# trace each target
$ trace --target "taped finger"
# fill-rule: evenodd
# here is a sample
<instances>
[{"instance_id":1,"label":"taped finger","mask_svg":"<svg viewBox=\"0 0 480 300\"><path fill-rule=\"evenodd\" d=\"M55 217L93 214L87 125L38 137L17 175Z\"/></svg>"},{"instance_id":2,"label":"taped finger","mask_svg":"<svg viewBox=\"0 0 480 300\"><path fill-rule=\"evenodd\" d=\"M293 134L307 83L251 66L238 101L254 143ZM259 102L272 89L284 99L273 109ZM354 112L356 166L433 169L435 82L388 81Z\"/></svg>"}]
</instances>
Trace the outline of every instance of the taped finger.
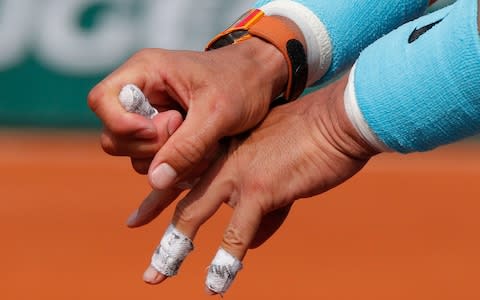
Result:
<instances>
[{"instance_id":1,"label":"taped finger","mask_svg":"<svg viewBox=\"0 0 480 300\"><path fill-rule=\"evenodd\" d=\"M178 203L171 224L164 235L160 244L152 257L151 265L146 271L144 275L144 280L149 283L154 284L158 284L168 277L176 275L184 259L193 249L193 245L192 241L201 225L215 213L229 194L229 190L223 187L223 184L221 188L212 181L222 164L222 161L217 161L215 165L202 177L198 183L189 193L189 194ZM213 195L213 197L206 197L204 195Z\"/></svg>"},{"instance_id":2,"label":"taped finger","mask_svg":"<svg viewBox=\"0 0 480 300\"><path fill-rule=\"evenodd\" d=\"M207 292L211 294L221 294L225 293L233 282L238 272L242 269L243 265L241 261L236 257L229 253L223 248L219 248L216 255L212 261L208 269L208 273L206 283Z\"/></svg>"},{"instance_id":3,"label":"taped finger","mask_svg":"<svg viewBox=\"0 0 480 300\"><path fill-rule=\"evenodd\" d=\"M223 295L229 288L235 279L237 274L242 268L242 261L247 251L257 232L262 219L261 209L256 205L254 201L242 201L240 200L235 208L231 221L224 234L221 246L217 252L209 267L205 284L207 289L213 293Z\"/></svg>"},{"instance_id":4,"label":"taped finger","mask_svg":"<svg viewBox=\"0 0 480 300\"><path fill-rule=\"evenodd\" d=\"M151 265L155 270L168 277L173 276L177 274L181 264L186 257L194 248L192 240L188 237L176 229L174 225L170 224L159 245L152 256Z\"/></svg>"},{"instance_id":5,"label":"taped finger","mask_svg":"<svg viewBox=\"0 0 480 300\"><path fill-rule=\"evenodd\" d=\"M140 89L136 85L132 84L126 84L122 89L119 94L119 100L121 104L127 112L136 113L152 120L159 112L153 107Z\"/></svg>"}]
</instances>

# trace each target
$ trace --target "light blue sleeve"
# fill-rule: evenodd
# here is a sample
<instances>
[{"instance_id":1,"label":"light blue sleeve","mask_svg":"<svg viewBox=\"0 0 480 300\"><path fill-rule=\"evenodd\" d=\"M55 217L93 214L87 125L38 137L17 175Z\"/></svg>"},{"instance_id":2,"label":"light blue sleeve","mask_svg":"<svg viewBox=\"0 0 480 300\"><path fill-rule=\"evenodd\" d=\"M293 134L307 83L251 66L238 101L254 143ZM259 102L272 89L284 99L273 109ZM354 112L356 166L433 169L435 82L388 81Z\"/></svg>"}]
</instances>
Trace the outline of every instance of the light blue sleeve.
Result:
<instances>
[{"instance_id":1,"label":"light blue sleeve","mask_svg":"<svg viewBox=\"0 0 480 300\"><path fill-rule=\"evenodd\" d=\"M361 112L369 127L383 143L393 150L404 153L419 151L424 151L480 133L480 40L477 25L478 0L459 0L451 6L406 24L377 41L363 51L355 65L354 81L355 97Z\"/></svg>"},{"instance_id":2,"label":"light blue sleeve","mask_svg":"<svg viewBox=\"0 0 480 300\"><path fill-rule=\"evenodd\" d=\"M331 64L326 74L317 83L322 83L327 81L349 68L354 62L361 51L380 37L408 21L420 16L423 14L428 5L428 0L309 0L294 0L306 7L315 14L327 29L333 47ZM266 0L261 0L256 2L255 7L260 7L272 1Z\"/></svg>"}]
</instances>

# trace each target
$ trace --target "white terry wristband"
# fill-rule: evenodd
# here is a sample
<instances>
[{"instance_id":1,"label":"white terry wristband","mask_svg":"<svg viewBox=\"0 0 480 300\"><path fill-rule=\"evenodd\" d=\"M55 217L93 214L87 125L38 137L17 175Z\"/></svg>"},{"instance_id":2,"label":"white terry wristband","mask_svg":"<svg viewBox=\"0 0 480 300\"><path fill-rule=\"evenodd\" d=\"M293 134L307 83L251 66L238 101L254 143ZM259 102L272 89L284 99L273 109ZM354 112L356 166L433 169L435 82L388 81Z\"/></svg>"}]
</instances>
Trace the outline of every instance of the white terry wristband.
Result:
<instances>
[{"instance_id":1,"label":"white terry wristband","mask_svg":"<svg viewBox=\"0 0 480 300\"><path fill-rule=\"evenodd\" d=\"M279 0L268 3L260 8L267 15L273 15L285 17L293 21L299 28L303 34L306 42L308 66L308 75L307 86L311 85L324 76L330 67L332 59L332 44L326 27L314 13L306 7L297 2L289 0Z\"/></svg>"},{"instance_id":2,"label":"white terry wristband","mask_svg":"<svg viewBox=\"0 0 480 300\"><path fill-rule=\"evenodd\" d=\"M159 272L167 276L172 276L176 275L181 264L186 257L194 248L191 239L180 232L171 224L167 229L159 245L152 256L151 262L151 266Z\"/></svg>"},{"instance_id":3,"label":"white terry wristband","mask_svg":"<svg viewBox=\"0 0 480 300\"><path fill-rule=\"evenodd\" d=\"M371 129L365 120L363 115L358 105L356 96L354 83L355 71L355 64L350 72L348 83L345 89L344 96L344 105L346 112L347 116L358 133L366 142L377 150L381 152L392 152L376 135Z\"/></svg>"}]
</instances>

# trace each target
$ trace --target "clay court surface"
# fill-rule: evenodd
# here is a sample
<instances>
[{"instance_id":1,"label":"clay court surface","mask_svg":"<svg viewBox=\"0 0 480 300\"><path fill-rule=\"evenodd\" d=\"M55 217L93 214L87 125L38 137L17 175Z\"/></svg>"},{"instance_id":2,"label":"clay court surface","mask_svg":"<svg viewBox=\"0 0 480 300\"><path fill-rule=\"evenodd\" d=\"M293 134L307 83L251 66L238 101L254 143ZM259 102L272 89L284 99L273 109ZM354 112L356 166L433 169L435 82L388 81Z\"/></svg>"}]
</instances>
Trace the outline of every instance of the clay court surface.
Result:
<instances>
[{"instance_id":1,"label":"clay court surface","mask_svg":"<svg viewBox=\"0 0 480 300\"><path fill-rule=\"evenodd\" d=\"M437 299L480 299L480 142L445 147L427 154L404 156L390 154L377 156L360 174L344 185L324 195L298 202L281 230L263 247L249 253L242 272L224 299ZM101 152L95 134L64 133L16 133L0 131L1 202L0 213L0 299L209 299L202 290L206 269L219 243L223 226L229 221L230 209L225 207L203 227L196 241L196 249L186 261L179 275L160 286L148 286L142 282L141 275L171 216L171 208L149 226L135 230L127 229L123 223L149 189L144 177L132 173L127 159L109 157Z\"/></svg>"}]
</instances>

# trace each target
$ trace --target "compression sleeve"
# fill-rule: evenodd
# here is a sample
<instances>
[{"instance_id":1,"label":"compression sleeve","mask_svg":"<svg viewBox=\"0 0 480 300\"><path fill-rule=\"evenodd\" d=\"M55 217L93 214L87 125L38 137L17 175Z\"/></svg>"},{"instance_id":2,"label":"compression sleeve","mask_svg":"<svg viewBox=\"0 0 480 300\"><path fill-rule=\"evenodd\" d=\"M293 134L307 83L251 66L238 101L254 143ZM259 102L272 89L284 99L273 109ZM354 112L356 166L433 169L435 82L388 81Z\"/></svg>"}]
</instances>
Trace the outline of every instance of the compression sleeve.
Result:
<instances>
[{"instance_id":1,"label":"compression sleeve","mask_svg":"<svg viewBox=\"0 0 480 300\"><path fill-rule=\"evenodd\" d=\"M404 153L419 151L424 151L480 133L480 45L477 20L478 0L458 0L455 4L402 26L374 43L362 52L351 73L344 98L347 115L363 137L377 148L385 150L382 145L392 150Z\"/></svg>"},{"instance_id":2,"label":"compression sleeve","mask_svg":"<svg viewBox=\"0 0 480 300\"><path fill-rule=\"evenodd\" d=\"M309 70L308 85L324 83L344 71L352 65L362 50L381 36L389 32L402 24L423 14L429 3L436 2L429 0L317 0L258 0L255 6L261 9L268 15L275 15L287 17L297 24L306 39Z\"/></svg>"}]
</instances>

